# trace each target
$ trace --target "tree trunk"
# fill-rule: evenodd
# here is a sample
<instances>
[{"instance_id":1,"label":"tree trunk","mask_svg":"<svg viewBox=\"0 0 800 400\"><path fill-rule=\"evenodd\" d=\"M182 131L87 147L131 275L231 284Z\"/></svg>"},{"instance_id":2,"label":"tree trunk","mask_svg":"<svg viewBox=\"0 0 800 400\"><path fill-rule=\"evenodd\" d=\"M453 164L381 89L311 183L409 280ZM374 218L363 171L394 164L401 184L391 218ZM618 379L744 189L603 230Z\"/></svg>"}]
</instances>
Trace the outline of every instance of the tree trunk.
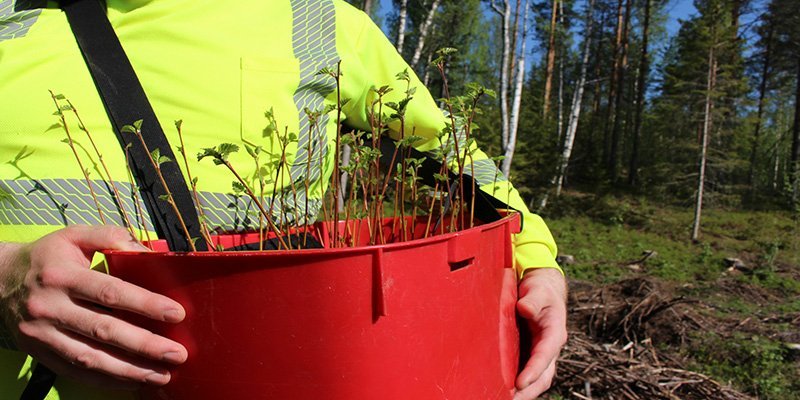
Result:
<instances>
[{"instance_id":1,"label":"tree trunk","mask_svg":"<svg viewBox=\"0 0 800 400\"><path fill-rule=\"evenodd\" d=\"M549 111L551 91L552 89L552 79L555 63L555 37L559 0L552 0L553 2L550 25L547 59L545 75L545 81L543 103L543 119L546 120Z\"/></svg>"},{"instance_id":2,"label":"tree trunk","mask_svg":"<svg viewBox=\"0 0 800 400\"><path fill-rule=\"evenodd\" d=\"M623 24L620 60L618 65L617 84L613 120L613 126L611 138L608 169L610 178L612 182L617 182L619 175L619 147L621 138L622 120L620 117L624 97L626 73L628 66L628 56L627 58L629 25L631 10L631 0L626 0L624 20Z\"/></svg>"},{"instance_id":3,"label":"tree trunk","mask_svg":"<svg viewBox=\"0 0 800 400\"><path fill-rule=\"evenodd\" d=\"M636 106L636 112L632 142L632 146L629 167L628 183L632 186L638 184L639 152L643 119L643 113L645 106L645 94L647 90L647 80L649 72L649 61L648 46L651 10L651 4L652 0L645 0L645 12L643 24L642 39L638 76Z\"/></svg>"},{"instance_id":4,"label":"tree trunk","mask_svg":"<svg viewBox=\"0 0 800 400\"><path fill-rule=\"evenodd\" d=\"M568 126L565 138L556 180L556 197L560 196L566 172L570 159L577 131L581 111L581 107L586 80L588 67L593 25L593 15L595 0L590 0L589 9L587 12L587 26L585 36L585 41L581 66L580 77L574 92Z\"/></svg>"},{"instance_id":5,"label":"tree trunk","mask_svg":"<svg viewBox=\"0 0 800 400\"><path fill-rule=\"evenodd\" d=\"M618 0L617 15L616 36L613 51L613 64L609 86L606 114L606 118L604 124L603 145L603 156L606 167L607 175L610 170L611 160L611 133L613 125L612 118L614 118L617 92L617 84L619 73L619 68L621 61L621 49L624 14L623 0Z\"/></svg>"},{"instance_id":6,"label":"tree trunk","mask_svg":"<svg viewBox=\"0 0 800 400\"><path fill-rule=\"evenodd\" d=\"M415 69L420 59L424 48L425 42L437 10L438 10L441 0L434 0L425 20L420 28L420 31L417 46L414 53L412 58L411 65Z\"/></svg>"},{"instance_id":7,"label":"tree trunk","mask_svg":"<svg viewBox=\"0 0 800 400\"><path fill-rule=\"evenodd\" d=\"M770 23L768 29L765 49L764 62L762 66L762 74L759 86L759 96L757 108L757 113L753 138L753 143L751 151L748 181L750 188L751 196L754 195L756 189L755 178L755 169L757 162L759 147L760 136L765 100L767 85L769 78L769 71L771 66L773 25Z\"/></svg>"},{"instance_id":8,"label":"tree trunk","mask_svg":"<svg viewBox=\"0 0 800 400\"><path fill-rule=\"evenodd\" d=\"M800 177L798 173L800 157L800 62L798 62L796 85L795 110L794 121L792 131L792 141L789 164L789 173L793 205L797 203L800 193L798 194Z\"/></svg>"},{"instance_id":9,"label":"tree trunk","mask_svg":"<svg viewBox=\"0 0 800 400\"><path fill-rule=\"evenodd\" d=\"M559 82L557 106L558 106L557 129L557 134L558 142L561 142L562 137L564 130L563 131L564 119L564 55L566 52L562 43L561 50L559 53ZM560 2L560 23L564 26L563 2Z\"/></svg>"},{"instance_id":10,"label":"tree trunk","mask_svg":"<svg viewBox=\"0 0 800 400\"><path fill-rule=\"evenodd\" d=\"M705 101L704 118L701 139L701 148L699 166L699 173L695 209L691 240L696 242L699 237L704 191L707 160L707 155L712 117L712 92L715 86L716 62L713 45L709 48L708 57L708 69L707 88Z\"/></svg>"},{"instance_id":11,"label":"tree trunk","mask_svg":"<svg viewBox=\"0 0 800 400\"><path fill-rule=\"evenodd\" d=\"M363 10L366 14L371 16L373 0L366 0L364 1Z\"/></svg>"},{"instance_id":12,"label":"tree trunk","mask_svg":"<svg viewBox=\"0 0 800 400\"><path fill-rule=\"evenodd\" d=\"M515 150L516 145L522 95L522 91L524 86L525 66L525 59L527 32L528 0L525 0L522 19L521 23L522 25L521 29L516 31L521 36L519 41L521 48L517 55L516 70L514 82L512 86L513 90L511 113L509 120L509 140L504 152L504 158L501 165L501 169L506 176L510 174L511 163Z\"/></svg>"},{"instance_id":13,"label":"tree trunk","mask_svg":"<svg viewBox=\"0 0 800 400\"><path fill-rule=\"evenodd\" d=\"M407 19L407 11L408 0L401 0L399 12L398 23L398 34L396 44L397 51L402 55L404 46L406 29Z\"/></svg>"},{"instance_id":14,"label":"tree trunk","mask_svg":"<svg viewBox=\"0 0 800 400\"><path fill-rule=\"evenodd\" d=\"M509 70L511 49L510 48L511 39L510 36L511 31L510 27L511 9L511 5L508 0L504 0L502 9L493 2L491 4L493 10L499 14L502 20L502 37L503 49L501 61L500 82L500 91L501 131L501 148L504 154L508 152L510 144L509 139L509 97L510 75Z\"/></svg>"}]
</instances>

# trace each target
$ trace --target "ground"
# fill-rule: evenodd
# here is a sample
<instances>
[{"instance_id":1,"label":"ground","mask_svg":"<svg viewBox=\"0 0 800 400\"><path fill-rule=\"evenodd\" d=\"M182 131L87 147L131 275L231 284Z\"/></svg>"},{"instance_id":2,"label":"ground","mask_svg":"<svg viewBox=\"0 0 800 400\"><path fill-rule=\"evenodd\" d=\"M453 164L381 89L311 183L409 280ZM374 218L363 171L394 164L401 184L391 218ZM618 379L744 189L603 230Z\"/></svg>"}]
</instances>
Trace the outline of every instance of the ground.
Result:
<instances>
[{"instance_id":1,"label":"ground","mask_svg":"<svg viewBox=\"0 0 800 400\"><path fill-rule=\"evenodd\" d=\"M701 236L697 242L689 241L693 209L672 204L657 204L632 197L600 197L572 192L543 214L559 244L559 254L574 256L574 262L563 266L570 280L569 323L571 338L563 353L556 381L547 398L638 399L800 399L800 226L797 215L784 210L746 211L718 208L704 209Z\"/></svg>"}]
</instances>

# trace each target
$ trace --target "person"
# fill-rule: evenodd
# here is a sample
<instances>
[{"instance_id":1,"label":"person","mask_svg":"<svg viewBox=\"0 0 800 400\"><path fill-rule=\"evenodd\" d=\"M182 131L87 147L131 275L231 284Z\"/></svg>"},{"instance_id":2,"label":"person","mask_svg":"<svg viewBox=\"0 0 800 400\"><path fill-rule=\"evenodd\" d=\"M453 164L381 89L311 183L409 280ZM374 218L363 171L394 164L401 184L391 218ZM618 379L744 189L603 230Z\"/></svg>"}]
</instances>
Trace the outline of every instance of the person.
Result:
<instances>
[{"instance_id":1,"label":"person","mask_svg":"<svg viewBox=\"0 0 800 400\"><path fill-rule=\"evenodd\" d=\"M79 169L70 146L63 143L65 127L54 113L67 99L77 113L64 111L65 122L75 135L79 157L96 160L81 129L91 132L106 165L128 199L133 188L126 181L126 160L64 15L53 2L0 0L0 160L0 294L0 345L0 393L12 399L20 394L29 378L33 358L55 371L59 377L48 398L75 399L127 398L129 392L119 391L146 385L165 385L170 379L169 368L184 362L189 355L182 345L115 318L109 310L124 309L156 320L179 323L186 314L180 303L89 268L95 251L105 249L138 250L142 248L124 228L110 194L100 190L95 193L106 212L104 224L87 192L83 172L88 172L96 187L102 187L102 168L90 163ZM344 107L344 122L357 129L369 129L367 106L376 97L371 88L389 85L397 88L384 100L397 101L406 89L394 75L409 68L370 17L340 0L235 1L107 0L108 16L171 143L180 143L171 122L181 119L188 153L224 142L264 142L264 128L272 119L298 134L297 150L304 141L330 145L335 133L336 118L323 119L324 129L309 129L304 113L335 101L336 84L318 70L341 63L341 96L351 99ZM475 177L483 190L499 187L511 206L523 211L524 230L514 238L519 284L518 314L529 321L534 334L531 359L517 377L515 400L535 398L550 386L559 352L566 340L566 281L555 260L556 246L543 220L528 211L518 193L504 177L493 174L491 182ZM229 208L230 179L210 162L192 165L194 176L200 177L201 202L211 225L225 229L241 228L241 207ZM414 145L421 150L434 150L447 120L413 73L410 84L418 89L407 111L405 130L426 139ZM331 163L323 161L311 190L319 196L331 174ZM245 154L231 154L233 164L244 166L252 164ZM492 163L477 149L473 161L484 168ZM389 126L396 137L400 128L396 124Z\"/></svg>"}]
</instances>

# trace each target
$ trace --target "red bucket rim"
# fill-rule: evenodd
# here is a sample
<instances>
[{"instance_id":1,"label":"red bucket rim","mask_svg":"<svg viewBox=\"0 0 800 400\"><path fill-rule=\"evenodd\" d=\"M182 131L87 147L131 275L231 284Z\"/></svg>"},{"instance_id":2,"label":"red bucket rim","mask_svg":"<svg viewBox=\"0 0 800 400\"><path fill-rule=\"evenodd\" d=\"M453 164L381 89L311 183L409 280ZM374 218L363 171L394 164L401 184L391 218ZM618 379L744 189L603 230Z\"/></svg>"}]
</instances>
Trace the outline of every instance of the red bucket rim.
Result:
<instances>
[{"instance_id":1,"label":"red bucket rim","mask_svg":"<svg viewBox=\"0 0 800 400\"><path fill-rule=\"evenodd\" d=\"M520 217L520 212L512 211L498 221L477 225L468 229L400 242L352 247L277 250L263 251L256 250L236 251L198 251L194 252L158 251L103 250L101 253L105 255L147 255L161 257L229 257L252 256L271 257L293 255L317 255L333 253L347 254L365 252L373 252L377 250L398 250L418 246L424 243L435 243L453 238L475 230L485 231L508 223ZM230 232L211 236L243 236L251 235L258 232ZM163 242L162 238L152 242ZM518 233L518 227L511 233Z\"/></svg>"}]
</instances>

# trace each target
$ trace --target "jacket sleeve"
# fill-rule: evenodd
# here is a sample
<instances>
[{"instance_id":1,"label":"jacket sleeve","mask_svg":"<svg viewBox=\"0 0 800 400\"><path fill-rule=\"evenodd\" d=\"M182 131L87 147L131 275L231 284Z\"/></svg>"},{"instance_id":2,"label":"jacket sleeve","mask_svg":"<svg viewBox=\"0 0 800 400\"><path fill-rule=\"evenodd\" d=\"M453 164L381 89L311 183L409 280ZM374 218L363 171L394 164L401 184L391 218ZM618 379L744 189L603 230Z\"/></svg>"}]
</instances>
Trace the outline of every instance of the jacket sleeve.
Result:
<instances>
[{"instance_id":1,"label":"jacket sleeve","mask_svg":"<svg viewBox=\"0 0 800 400\"><path fill-rule=\"evenodd\" d=\"M406 111L404 129L406 135L416 135L424 138L415 145L420 151L430 151L441 148L442 142L448 141L452 144L455 136L460 144L466 143L464 130L456 129L458 134L439 136L451 119L439 108L431 95L379 28L362 12L353 12L357 15L359 30L352 30L354 23L347 28L350 36L355 38L341 46L341 88L343 95L350 100L345 106L346 123L356 129L370 130L367 110L378 97L373 88L388 86L394 89L383 97L382 102L398 102L405 97L408 83L397 79L397 74L407 70L410 77L410 87L416 88ZM542 218L530 212L518 192L496 167L494 162L472 143L472 156L465 161L473 163L473 167L465 166L466 172L472 172L481 189L522 213L523 230L513 238L517 271L520 279L527 270L535 268L555 268L561 270L555 260L557 249L554 239ZM395 139L401 138L399 121L389 123L389 135ZM384 112L390 111L384 105ZM463 155L463 144L460 148Z\"/></svg>"}]
</instances>

